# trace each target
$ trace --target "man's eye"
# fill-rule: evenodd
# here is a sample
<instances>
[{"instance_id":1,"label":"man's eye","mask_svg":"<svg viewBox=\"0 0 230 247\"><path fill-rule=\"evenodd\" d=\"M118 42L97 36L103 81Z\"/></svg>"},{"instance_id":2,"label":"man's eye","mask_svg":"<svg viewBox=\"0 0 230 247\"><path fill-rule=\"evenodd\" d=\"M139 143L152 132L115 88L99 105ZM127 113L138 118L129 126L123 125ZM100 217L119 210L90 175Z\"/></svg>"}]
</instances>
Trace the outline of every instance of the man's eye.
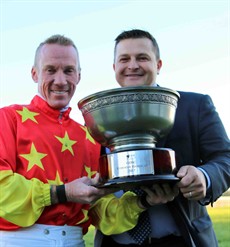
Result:
<instances>
[{"instance_id":1,"label":"man's eye","mask_svg":"<svg viewBox=\"0 0 230 247\"><path fill-rule=\"evenodd\" d=\"M122 58L121 57L120 62L127 62L128 60L128 58Z\"/></svg>"},{"instance_id":2,"label":"man's eye","mask_svg":"<svg viewBox=\"0 0 230 247\"><path fill-rule=\"evenodd\" d=\"M55 70L51 68L47 69L47 72L50 73L50 74L55 72Z\"/></svg>"},{"instance_id":3,"label":"man's eye","mask_svg":"<svg viewBox=\"0 0 230 247\"><path fill-rule=\"evenodd\" d=\"M70 74L74 72L74 69L66 69L65 72L66 74Z\"/></svg>"},{"instance_id":4,"label":"man's eye","mask_svg":"<svg viewBox=\"0 0 230 247\"><path fill-rule=\"evenodd\" d=\"M139 57L140 62L141 61L145 61L149 59L148 58L143 56L141 57Z\"/></svg>"}]
</instances>

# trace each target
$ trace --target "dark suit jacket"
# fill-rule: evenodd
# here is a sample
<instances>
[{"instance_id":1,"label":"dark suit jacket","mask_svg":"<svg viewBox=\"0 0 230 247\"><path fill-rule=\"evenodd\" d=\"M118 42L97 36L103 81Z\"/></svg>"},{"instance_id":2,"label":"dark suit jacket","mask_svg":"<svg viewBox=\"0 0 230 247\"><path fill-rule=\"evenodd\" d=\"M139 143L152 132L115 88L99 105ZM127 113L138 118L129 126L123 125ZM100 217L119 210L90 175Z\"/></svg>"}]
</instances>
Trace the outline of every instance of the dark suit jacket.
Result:
<instances>
[{"instance_id":1,"label":"dark suit jacket","mask_svg":"<svg viewBox=\"0 0 230 247\"><path fill-rule=\"evenodd\" d=\"M179 92L180 96L176 113L174 126L168 136L157 143L157 146L171 148L176 152L177 168L186 165L192 165L197 167L201 167L206 171L210 178L211 182L211 187L207 192L207 197L212 205L230 186L230 142L222 123L209 96L195 93ZM211 246L213 247L218 246L214 232L212 227L212 223L205 207L200 203L196 201L192 201L185 199L181 194L172 202L168 203L168 206L183 235L191 247L192 246L202 247ZM191 238L194 242L192 245Z\"/></svg>"},{"instance_id":2,"label":"dark suit jacket","mask_svg":"<svg viewBox=\"0 0 230 247\"><path fill-rule=\"evenodd\" d=\"M177 169L184 165L192 165L197 167L201 167L206 171L210 178L211 182L211 186L207 193L208 203L213 204L230 186L230 142L222 123L209 96L195 93L183 92L179 92L180 96L176 113L174 126L167 136L157 142L157 146L171 148L175 151L176 155ZM211 220L204 205L205 203L187 200L180 194L173 201L167 204L181 232L189 246L195 247L214 247L218 246L215 234L213 229ZM97 234L96 238L102 237L102 235Z\"/></svg>"}]
</instances>

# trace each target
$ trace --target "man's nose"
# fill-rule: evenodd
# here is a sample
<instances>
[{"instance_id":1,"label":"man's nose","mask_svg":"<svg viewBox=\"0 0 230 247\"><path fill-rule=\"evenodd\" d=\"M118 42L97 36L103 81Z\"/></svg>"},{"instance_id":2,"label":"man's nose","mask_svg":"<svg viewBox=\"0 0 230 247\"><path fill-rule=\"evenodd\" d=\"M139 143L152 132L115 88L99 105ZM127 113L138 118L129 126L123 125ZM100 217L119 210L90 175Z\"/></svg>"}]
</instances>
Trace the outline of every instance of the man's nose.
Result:
<instances>
[{"instance_id":1,"label":"man's nose","mask_svg":"<svg viewBox=\"0 0 230 247\"><path fill-rule=\"evenodd\" d=\"M130 69L134 69L139 68L139 65L137 60L136 59L132 59L129 61L128 68Z\"/></svg>"},{"instance_id":2,"label":"man's nose","mask_svg":"<svg viewBox=\"0 0 230 247\"><path fill-rule=\"evenodd\" d=\"M55 83L61 85L62 84L63 85L67 83L66 77L63 71L57 71L55 75L54 82Z\"/></svg>"}]
</instances>

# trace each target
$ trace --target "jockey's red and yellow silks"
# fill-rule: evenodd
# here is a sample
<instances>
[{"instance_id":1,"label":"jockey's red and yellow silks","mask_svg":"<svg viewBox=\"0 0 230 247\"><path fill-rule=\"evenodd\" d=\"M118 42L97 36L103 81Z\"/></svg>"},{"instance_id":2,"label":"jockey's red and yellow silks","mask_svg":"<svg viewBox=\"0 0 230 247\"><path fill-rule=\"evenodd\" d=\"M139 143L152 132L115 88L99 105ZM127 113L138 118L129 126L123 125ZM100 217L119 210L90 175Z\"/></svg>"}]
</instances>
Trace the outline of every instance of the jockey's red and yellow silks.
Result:
<instances>
[{"instance_id":1,"label":"jockey's red and yellow silks","mask_svg":"<svg viewBox=\"0 0 230 247\"><path fill-rule=\"evenodd\" d=\"M47 103L38 96L35 96L29 105L14 105L0 109L0 218L0 229L7 230L11 230L32 225L36 222L40 224L82 226L85 233L90 222L88 215L88 211L89 205L68 202L64 204L51 205L50 198L50 184L59 185L84 176L93 177L98 169L98 163L100 152L100 145L96 143L87 131L86 127L79 124L74 121L69 117L70 109L62 113L49 107Z\"/></svg>"}]
</instances>

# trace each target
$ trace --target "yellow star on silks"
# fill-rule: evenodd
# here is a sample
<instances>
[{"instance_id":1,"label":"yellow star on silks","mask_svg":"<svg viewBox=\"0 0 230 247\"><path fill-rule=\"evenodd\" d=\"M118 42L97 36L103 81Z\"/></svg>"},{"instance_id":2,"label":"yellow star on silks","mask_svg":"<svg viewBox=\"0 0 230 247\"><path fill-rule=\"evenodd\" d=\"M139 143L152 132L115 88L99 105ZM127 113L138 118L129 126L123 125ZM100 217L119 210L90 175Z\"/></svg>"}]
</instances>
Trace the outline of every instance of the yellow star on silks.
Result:
<instances>
[{"instance_id":1,"label":"yellow star on silks","mask_svg":"<svg viewBox=\"0 0 230 247\"><path fill-rule=\"evenodd\" d=\"M98 172L95 171L91 171L91 168L86 166L84 166L85 168L86 173L87 172L89 178L93 178L91 177Z\"/></svg>"},{"instance_id":2,"label":"yellow star on silks","mask_svg":"<svg viewBox=\"0 0 230 247\"><path fill-rule=\"evenodd\" d=\"M18 110L17 111L18 114L22 116L22 122L24 122L29 119L34 122L37 123L38 123L36 119L34 117L40 114L35 112L30 111L25 107L24 106L22 111Z\"/></svg>"},{"instance_id":3,"label":"yellow star on silks","mask_svg":"<svg viewBox=\"0 0 230 247\"><path fill-rule=\"evenodd\" d=\"M55 180L48 180L48 183L52 185L59 185L63 184L63 183L60 178L60 176L58 172L57 170Z\"/></svg>"},{"instance_id":4,"label":"yellow star on silks","mask_svg":"<svg viewBox=\"0 0 230 247\"><path fill-rule=\"evenodd\" d=\"M84 216L84 218L78 222L77 221L77 225L87 221L89 219L88 214L88 210L82 209L82 212Z\"/></svg>"},{"instance_id":5,"label":"yellow star on silks","mask_svg":"<svg viewBox=\"0 0 230 247\"><path fill-rule=\"evenodd\" d=\"M33 167L33 166L37 165L39 167L44 170L44 168L42 164L41 159L45 157L46 156L48 155L46 154L37 152L37 151L33 143L32 143L31 147L30 152L29 154L20 154L20 156L21 156L27 160L29 161L29 162L28 166L27 171L31 170Z\"/></svg>"},{"instance_id":6,"label":"yellow star on silks","mask_svg":"<svg viewBox=\"0 0 230 247\"><path fill-rule=\"evenodd\" d=\"M88 131L87 127L83 126L80 127L86 132L86 139L88 139L91 143L95 144L95 141Z\"/></svg>"},{"instance_id":7,"label":"yellow star on silks","mask_svg":"<svg viewBox=\"0 0 230 247\"><path fill-rule=\"evenodd\" d=\"M63 138L56 136L55 136L62 144L62 150L60 151L65 152L63 151L68 150L70 151L72 155L74 155L72 147L77 141L71 140L69 138L67 131L66 131L64 136Z\"/></svg>"}]
</instances>

